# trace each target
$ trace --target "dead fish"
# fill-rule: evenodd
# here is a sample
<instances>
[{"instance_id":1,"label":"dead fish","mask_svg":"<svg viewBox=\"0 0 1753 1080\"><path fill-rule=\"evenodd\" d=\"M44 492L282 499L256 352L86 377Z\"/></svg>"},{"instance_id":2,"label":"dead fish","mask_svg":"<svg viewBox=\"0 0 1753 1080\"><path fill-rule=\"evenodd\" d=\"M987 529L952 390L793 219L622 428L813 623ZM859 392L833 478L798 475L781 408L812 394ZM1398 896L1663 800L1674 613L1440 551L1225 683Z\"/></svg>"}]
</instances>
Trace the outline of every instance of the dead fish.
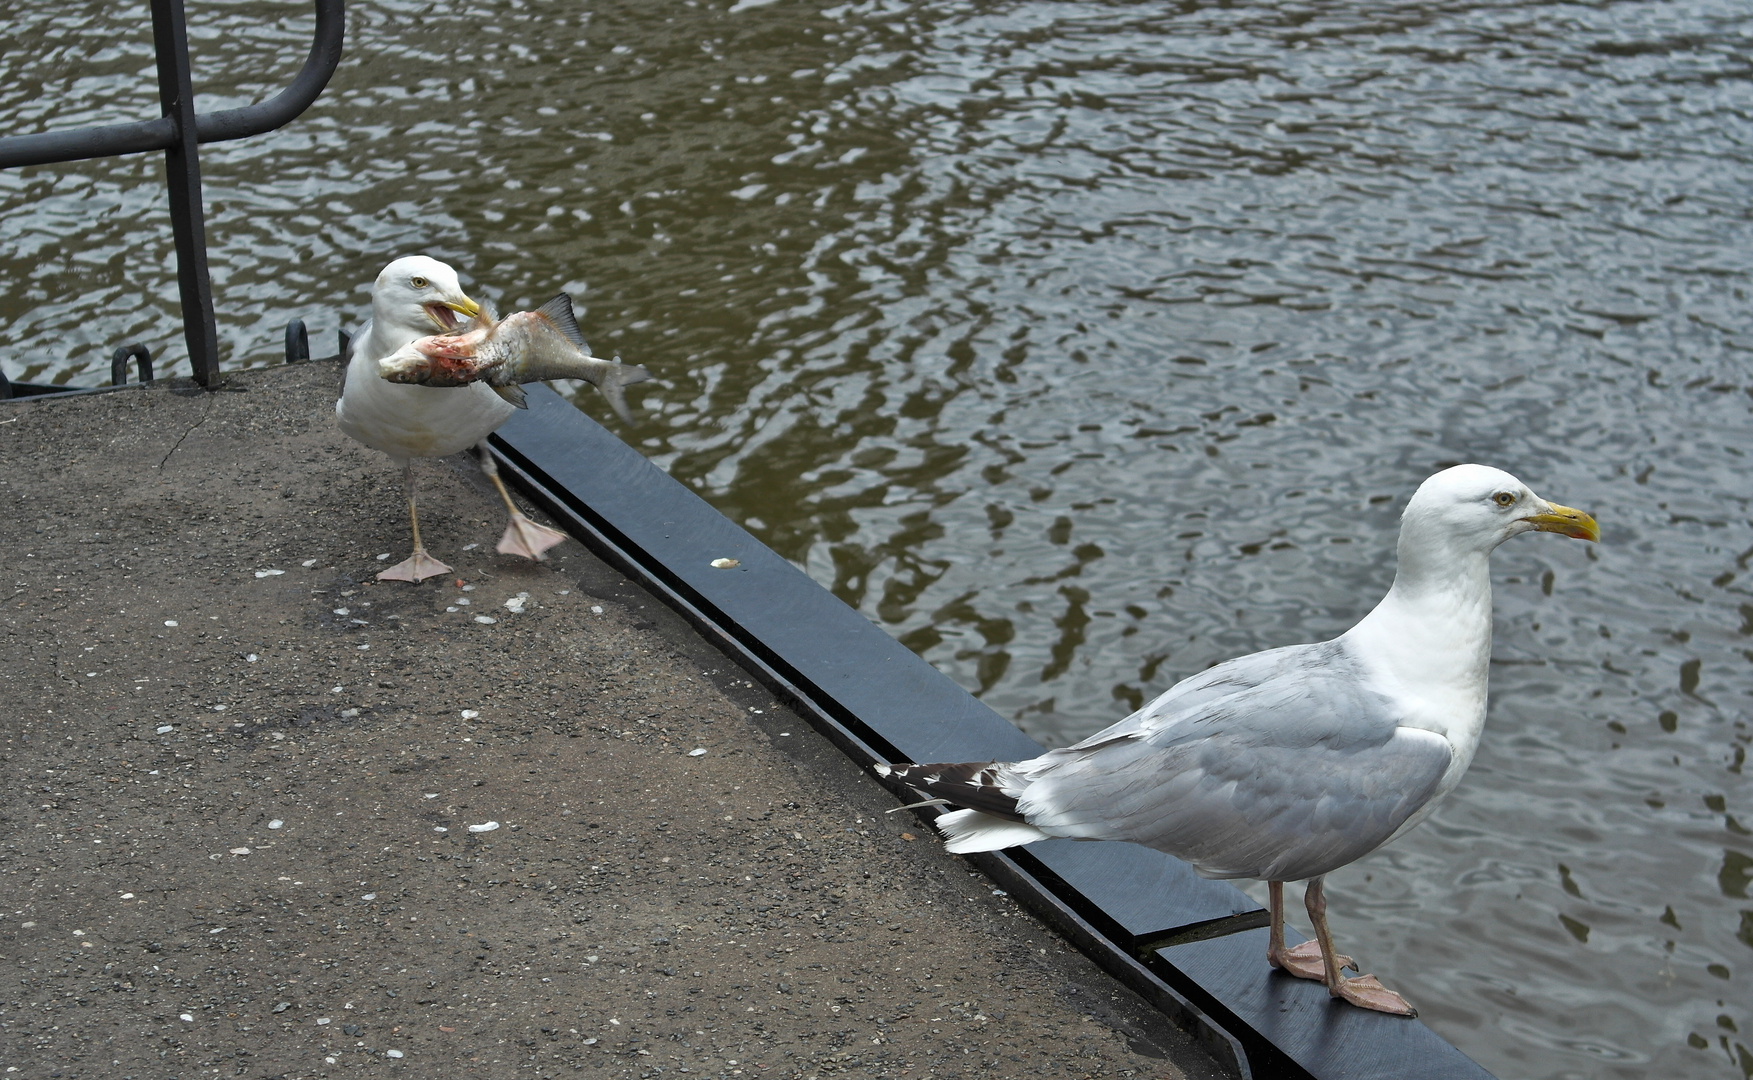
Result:
<instances>
[{"instance_id":1,"label":"dead fish","mask_svg":"<svg viewBox=\"0 0 1753 1080\"><path fill-rule=\"evenodd\" d=\"M562 293L534 311L518 311L496 321L484 310L470 329L460 334L427 336L414 341L379 361L380 376L392 382L451 388L482 381L517 408L527 408L526 395L519 384L550 379L581 379L594 384L624 422L634 420L622 388L652 377L643 366L607 361L588 355L567 294Z\"/></svg>"}]
</instances>

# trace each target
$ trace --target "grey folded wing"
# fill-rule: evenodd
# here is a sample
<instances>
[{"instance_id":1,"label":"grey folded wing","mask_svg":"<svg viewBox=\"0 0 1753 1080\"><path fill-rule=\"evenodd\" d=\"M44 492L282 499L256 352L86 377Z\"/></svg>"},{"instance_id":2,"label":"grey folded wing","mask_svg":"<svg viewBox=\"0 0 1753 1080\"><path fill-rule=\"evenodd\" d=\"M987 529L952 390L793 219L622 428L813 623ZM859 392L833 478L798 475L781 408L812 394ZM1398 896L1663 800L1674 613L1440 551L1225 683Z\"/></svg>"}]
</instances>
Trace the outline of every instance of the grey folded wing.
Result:
<instances>
[{"instance_id":1,"label":"grey folded wing","mask_svg":"<svg viewBox=\"0 0 1753 1080\"><path fill-rule=\"evenodd\" d=\"M1374 687L1338 641L1240 657L1183 682L1125 721L1078 744L1020 765L1031 781L1017 803L1026 820L1054 834L1133 841L1184 858L1207 876L1299 880L1342 867L1381 845L1433 795L1453 756L1445 739L1433 732L1403 727L1393 702Z\"/></svg>"}]
</instances>

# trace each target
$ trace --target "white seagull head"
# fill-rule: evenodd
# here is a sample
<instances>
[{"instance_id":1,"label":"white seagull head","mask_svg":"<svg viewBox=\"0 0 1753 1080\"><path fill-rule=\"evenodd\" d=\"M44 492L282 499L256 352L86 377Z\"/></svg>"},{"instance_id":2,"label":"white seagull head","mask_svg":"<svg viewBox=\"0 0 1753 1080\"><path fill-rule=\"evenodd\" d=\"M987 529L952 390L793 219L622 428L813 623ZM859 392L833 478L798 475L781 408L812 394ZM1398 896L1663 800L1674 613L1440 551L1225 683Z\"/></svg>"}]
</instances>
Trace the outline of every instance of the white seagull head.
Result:
<instances>
[{"instance_id":1,"label":"white seagull head","mask_svg":"<svg viewBox=\"0 0 1753 1080\"><path fill-rule=\"evenodd\" d=\"M373 321L376 326L397 332L395 336L407 335L408 340L429 335L455 332L460 326L459 314L471 319L480 314L480 306L463 292L455 271L447 264L426 256L406 256L392 261L378 275L372 293Z\"/></svg>"},{"instance_id":2,"label":"white seagull head","mask_svg":"<svg viewBox=\"0 0 1753 1080\"><path fill-rule=\"evenodd\" d=\"M1543 500L1516 477L1500 469L1471 463L1451 467L1426 479L1410 500L1403 515L1401 538L1402 557L1409 541L1423 551L1486 555L1510 537L1532 531L1556 532L1577 539L1599 541L1597 522L1585 512Z\"/></svg>"}]
</instances>

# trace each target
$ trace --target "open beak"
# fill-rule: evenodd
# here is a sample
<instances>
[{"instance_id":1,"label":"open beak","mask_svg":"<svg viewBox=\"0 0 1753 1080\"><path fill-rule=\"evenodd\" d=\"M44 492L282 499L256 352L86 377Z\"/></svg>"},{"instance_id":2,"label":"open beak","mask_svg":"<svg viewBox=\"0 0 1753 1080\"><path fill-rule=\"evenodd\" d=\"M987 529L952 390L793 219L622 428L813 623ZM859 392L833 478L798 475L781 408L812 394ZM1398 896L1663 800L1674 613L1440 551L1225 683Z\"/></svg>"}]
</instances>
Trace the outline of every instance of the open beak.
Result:
<instances>
[{"instance_id":1,"label":"open beak","mask_svg":"<svg viewBox=\"0 0 1753 1080\"><path fill-rule=\"evenodd\" d=\"M446 332L455 331L460 324L455 312L471 319L476 318L480 313L480 306L464 295L459 300L434 302L424 305L425 309L436 324Z\"/></svg>"},{"instance_id":2,"label":"open beak","mask_svg":"<svg viewBox=\"0 0 1753 1080\"><path fill-rule=\"evenodd\" d=\"M1598 542L1600 534L1596 521L1588 514L1577 509L1549 503L1546 511L1526 518L1536 530L1559 533L1572 538Z\"/></svg>"}]
</instances>

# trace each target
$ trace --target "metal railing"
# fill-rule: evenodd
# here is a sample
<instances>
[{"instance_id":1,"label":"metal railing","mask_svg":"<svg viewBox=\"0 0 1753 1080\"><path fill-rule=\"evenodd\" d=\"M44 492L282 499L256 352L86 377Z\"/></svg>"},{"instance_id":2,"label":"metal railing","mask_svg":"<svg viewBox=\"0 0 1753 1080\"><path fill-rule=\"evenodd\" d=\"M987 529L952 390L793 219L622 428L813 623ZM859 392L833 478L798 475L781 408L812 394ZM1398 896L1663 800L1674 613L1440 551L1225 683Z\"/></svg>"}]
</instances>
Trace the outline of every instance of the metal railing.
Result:
<instances>
[{"instance_id":1,"label":"metal railing","mask_svg":"<svg viewBox=\"0 0 1753 1080\"><path fill-rule=\"evenodd\" d=\"M274 130L300 115L321 93L340 61L344 36L344 0L315 0L316 24L310 54L293 82L273 98L255 105L207 114L196 113L183 0L150 0L162 114L157 120L0 138L0 169L164 150L186 343L195 380L203 386L212 386L218 375L218 344L206 250L198 145L244 138Z\"/></svg>"}]
</instances>

